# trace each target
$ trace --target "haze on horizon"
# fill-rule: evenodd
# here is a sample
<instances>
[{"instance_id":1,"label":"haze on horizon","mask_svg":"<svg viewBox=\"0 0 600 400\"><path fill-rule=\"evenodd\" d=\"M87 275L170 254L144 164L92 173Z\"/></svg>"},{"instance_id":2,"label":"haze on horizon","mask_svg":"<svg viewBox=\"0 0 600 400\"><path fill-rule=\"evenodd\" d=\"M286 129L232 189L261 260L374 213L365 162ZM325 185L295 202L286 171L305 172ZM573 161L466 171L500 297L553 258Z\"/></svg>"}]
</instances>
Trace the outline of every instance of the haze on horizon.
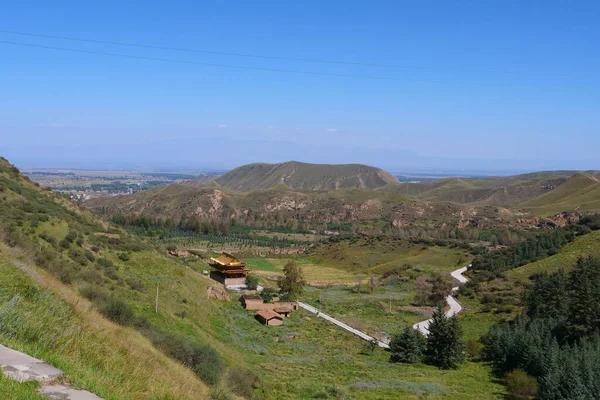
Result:
<instances>
[{"instance_id":1,"label":"haze on horizon","mask_svg":"<svg viewBox=\"0 0 600 400\"><path fill-rule=\"evenodd\" d=\"M299 4L261 2L206 5L191 1L168 5L153 1L126 8L113 0L93 5L68 0L51 4L35 1L10 4L0 18L0 53L4 61L0 65L0 154L20 167L228 169L250 162L279 162L291 160L324 163L365 163L393 171L452 171L506 173L558 169L600 169L600 128L598 26L599 3L519 2L453 4L353 1L339 4L310 1ZM133 47L92 41L118 42L163 48Z\"/></svg>"}]
</instances>

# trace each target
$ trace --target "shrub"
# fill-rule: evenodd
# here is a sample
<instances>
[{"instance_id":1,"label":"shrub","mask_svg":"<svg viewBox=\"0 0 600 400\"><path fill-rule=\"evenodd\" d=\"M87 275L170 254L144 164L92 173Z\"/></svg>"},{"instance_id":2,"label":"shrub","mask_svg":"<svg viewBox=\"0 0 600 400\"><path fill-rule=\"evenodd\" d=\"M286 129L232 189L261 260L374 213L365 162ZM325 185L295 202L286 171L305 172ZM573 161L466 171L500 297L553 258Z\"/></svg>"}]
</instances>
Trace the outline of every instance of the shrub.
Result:
<instances>
[{"instance_id":1,"label":"shrub","mask_svg":"<svg viewBox=\"0 0 600 400\"><path fill-rule=\"evenodd\" d=\"M109 268L105 268L104 272L107 277L112 280L116 280L115 281L119 279L119 276L116 269L113 267L107 267Z\"/></svg>"},{"instance_id":2,"label":"shrub","mask_svg":"<svg viewBox=\"0 0 600 400\"><path fill-rule=\"evenodd\" d=\"M483 346L482 345L478 340L475 340L471 339L466 342L466 351L470 358L474 359L478 358L481 352Z\"/></svg>"},{"instance_id":3,"label":"shrub","mask_svg":"<svg viewBox=\"0 0 600 400\"><path fill-rule=\"evenodd\" d=\"M224 362L216 351L211 346L191 341L185 337L162 331L155 328L146 333L155 346L177 360L190 368L204 381L209 384L213 385L219 382L225 366Z\"/></svg>"},{"instance_id":4,"label":"shrub","mask_svg":"<svg viewBox=\"0 0 600 400\"><path fill-rule=\"evenodd\" d=\"M87 264L88 263L88 259L83 252L77 249L71 249L69 252L69 257L74 261L78 263L83 266Z\"/></svg>"},{"instance_id":5,"label":"shrub","mask_svg":"<svg viewBox=\"0 0 600 400\"><path fill-rule=\"evenodd\" d=\"M234 398L228 389L222 386L223 385L219 385L211 389L210 396L210 400L233 400Z\"/></svg>"},{"instance_id":6,"label":"shrub","mask_svg":"<svg viewBox=\"0 0 600 400\"><path fill-rule=\"evenodd\" d=\"M85 256L90 262L94 262L95 261L95 257L93 253L89 250L86 250L85 252Z\"/></svg>"},{"instance_id":7,"label":"shrub","mask_svg":"<svg viewBox=\"0 0 600 400\"><path fill-rule=\"evenodd\" d=\"M64 240L70 243L73 243L75 240L77 236L77 234L76 232L71 230L65 237Z\"/></svg>"},{"instance_id":8,"label":"shrub","mask_svg":"<svg viewBox=\"0 0 600 400\"><path fill-rule=\"evenodd\" d=\"M246 277L246 285L248 289L252 290L256 290L258 286L259 283L258 276L253 274L251 274Z\"/></svg>"},{"instance_id":9,"label":"shrub","mask_svg":"<svg viewBox=\"0 0 600 400\"><path fill-rule=\"evenodd\" d=\"M243 369L237 367L233 367L228 371L226 378L226 386L235 394L242 397L250 397L254 388L258 387L259 379L255 373L249 370Z\"/></svg>"},{"instance_id":10,"label":"shrub","mask_svg":"<svg viewBox=\"0 0 600 400\"><path fill-rule=\"evenodd\" d=\"M129 261L130 257L129 253L125 252L121 252L118 257L119 257L120 260L125 262L128 261Z\"/></svg>"},{"instance_id":11,"label":"shrub","mask_svg":"<svg viewBox=\"0 0 600 400\"><path fill-rule=\"evenodd\" d=\"M78 280L80 280L89 283L93 283L98 284L102 282L103 280L101 275L96 271L92 269L86 269L78 273Z\"/></svg>"},{"instance_id":12,"label":"shrub","mask_svg":"<svg viewBox=\"0 0 600 400\"><path fill-rule=\"evenodd\" d=\"M134 309L130 305L119 299L112 297L110 297L101 308L100 311L104 316L113 321L121 325L129 325L134 322L135 314Z\"/></svg>"},{"instance_id":13,"label":"shrub","mask_svg":"<svg viewBox=\"0 0 600 400\"><path fill-rule=\"evenodd\" d=\"M79 293L84 297L93 302L102 302L108 299L109 295L105 290L98 286L92 284L88 284L83 286L79 289Z\"/></svg>"},{"instance_id":14,"label":"shrub","mask_svg":"<svg viewBox=\"0 0 600 400\"><path fill-rule=\"evenodd\" d=\"M130 288L139 292L145 292L145 288L143 284L140 280L132 278L128 278L127 277L126 282Z\"/></svg>"},{"instance_id":15,"label":"shrub","mask_svg":"<svg viewBox=\"0 0 600 400\"><path fill-rule=\"evenodd\" d=\"M68 249L72 243L64 239L59 242L59 246L65 249Z\"/></svg>"},{"instance_id":16,"label":"shrub","mask_svg":"<svg viewBox=\"0 0 600 400\"><path fill-rule=\"evenodd\" d=\"M537 397L537 382L535 378L528 376L523 370L517 369L506 373L505 380L510 398L515 399L532 399Z\"/></svg>"},{"instance_id":17,"label":"shrub","mask_svg":"<svg viewBox=\"0 0 600 400\"><path fill-rule=\"evenodd\" d=\"M114 267L114 263L111 261L103 257L96 259L97 264L98 264L106 268Z\"/></svg>"}]
</instances>

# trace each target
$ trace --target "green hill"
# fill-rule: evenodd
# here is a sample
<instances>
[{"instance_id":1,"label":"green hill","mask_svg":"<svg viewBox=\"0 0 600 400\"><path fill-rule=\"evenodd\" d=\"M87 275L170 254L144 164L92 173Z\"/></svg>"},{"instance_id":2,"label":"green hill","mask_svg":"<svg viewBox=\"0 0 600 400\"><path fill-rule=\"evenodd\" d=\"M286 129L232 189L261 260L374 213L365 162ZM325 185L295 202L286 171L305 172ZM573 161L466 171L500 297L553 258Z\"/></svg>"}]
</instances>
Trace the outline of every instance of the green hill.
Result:
<instances>
[{"instance_id":1,"label":"green hill","mask_svg":"<svg viewBox=\"0 0 600 400\"><path fill-rule=\"evenodd\" d=\"M587 173L577 173L571 177L564 183L552 190L544 194L522 203L519 206L541 215L549 215L563 211L593 211L600 210L600 183L597 178Z\"/></svg>"},{"instance_id":2,"label":"green hill","mask_svg":"<svg viewBox=\"0 0 600 400\"><path fill-rule=\"evenodd\" d=\"M559 253L539 261L516 268L505 273L507 278L523 282L527 281L530 276L536 273L545 272L551 273L560 268L568 269L571 268L579 257L594 256L600 256L600 231L594 231L578 238L574 241L564 246Z\"/></svg>"},{"instance_id":3,"label":"green hill","mask_svg":"<svg viewBox=\"0 0 600 400\"><path fill-rule=\"evenodd\" d=\"M201 259L171 257L163 247L126 232L87 211L67 198L39 188L5 160L0 159L0 342L45 360L65 371L65 381L107 399L232 399L241 397L257 399L294 399L305 398L416 399L428 394L450 399L493 399L502 395L503 388L496 383L484 364L468 362L458 370L442 371L432 366L389 364L387 352L377 349L371 354L364 354L364 343L353 335L302 311L295 312L279 327L261 325L238 302L238 295L232 294L231 302L207 298L207 288L216 284L199 272L207 267ZM0 389L35 399L31 386L16 385L0 376ZM356 189L335 191L329 199L334 202L349 196L364 202L371 195ZM368 305L382 314L388 303L386 296L381 308L378 301ZM164 188L154 194L166 195L183 187ZM392 316L394 326L402 323L402 313ZM207 205L216 199L212 190ZM154 309L158 286L158 312ZM195 185L183 186L192 192ZM177 209L178 203L165 205ZM131 195L126 201L138 201Z\"/></svg>"},{"instance_id":4,"label":"green hill","mask_svg":"<svg viewBox=\"0 0 600 400\"><path fill-rule=\"evenodd\" d=\"M381 169L369 166L357 164L330 165L324 164L311 164L292 161L278 164L268 164L260 163L245 165L234 169L216 179L217 183L223 187L237 191L247 191L261 189L266 189L281 185L296 189L319 190L329 190L343 188L358 188L365 189L381 187L387 184L399 184L398 179Z\"/></svg>"},{"instance_id":5,"label":"green hill","mask_svg":"<svg viewBox=\"0 0 600 400\"><path fill-rule=\"evenodd\" d=\"M408 183L402 183L398 185L387 185L378 189L379 191L401 193L426 201L445 201L482 206L487 205L498 205L506 207L522 206L533 213L546 215L564 211L574 210L578 206L577 202L583 202L581 210L594 210L599 209L597 201L600 197L589 185L600 176L600 171L587 171L581 174L574 171L547 171L503 177L461 178L449 178L426 182ZM579 191L587 188L587 191Z\"/></svg>"}]
</instances>

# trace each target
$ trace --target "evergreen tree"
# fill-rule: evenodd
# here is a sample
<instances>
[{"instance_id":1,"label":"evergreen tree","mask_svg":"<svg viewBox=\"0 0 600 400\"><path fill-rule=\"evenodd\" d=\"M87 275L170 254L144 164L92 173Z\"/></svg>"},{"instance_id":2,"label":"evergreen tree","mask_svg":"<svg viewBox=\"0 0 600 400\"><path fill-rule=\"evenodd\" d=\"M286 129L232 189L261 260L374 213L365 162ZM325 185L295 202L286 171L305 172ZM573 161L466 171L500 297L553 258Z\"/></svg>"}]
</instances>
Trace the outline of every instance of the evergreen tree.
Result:
<instances>
[{"instance_id":1,"label":"evergreen tree","mask_svg":"<svg viewBox=\"0 0 600 400\"><path fill-rule=\"evenodd\" d=\"M441 302L434 313L428 328L429 332L426 342L425 357L427 363L434 365L442 369L447 369L456 368L458 363L464 361L464 345L461 339L462 333L459 323L456 317L447 318L444 312L444 307Z\"/></svg>"},{"instance_id":2,"label":"evergreen tree","mask_svg":"<svg viewBox=\"0 0 600 400\"><path fill-rule=\"evenodd\" d=\"M421 362L425 345L425 338L421 332L410 327L408 327L400 334L395 336L390 343L390 349L391 353L390 358L390 362L395 363L399 362L404 363L416 364Z\"/></svg>"},{"instance_id":3,"label":"evergreen tree","mask_svg":"<svg viewBox=\"0 0 600 400\"><path fill-rule=\"evenodd\" d=\"M570 296L568 318L568 330L572 339L575 340L594 334L600 333L600 259L589 258L579 258L575 267L570 274L570 279L569 292Z\"/></svg>"}]
</instances>

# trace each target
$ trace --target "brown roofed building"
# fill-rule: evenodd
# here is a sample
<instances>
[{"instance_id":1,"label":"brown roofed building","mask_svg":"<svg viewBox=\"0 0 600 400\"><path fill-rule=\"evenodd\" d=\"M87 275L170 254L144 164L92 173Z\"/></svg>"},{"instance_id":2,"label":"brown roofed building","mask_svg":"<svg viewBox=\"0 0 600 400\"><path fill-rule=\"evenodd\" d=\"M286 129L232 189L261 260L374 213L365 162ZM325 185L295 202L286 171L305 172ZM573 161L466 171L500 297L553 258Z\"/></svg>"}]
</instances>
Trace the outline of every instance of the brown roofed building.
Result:
<instances>
[{"instance_id":1,"label":"brown roofed building","mask_svg":"<svg viewBox=\"0 0 600 400\"><path fill-rule=\"evenodd\" d=\"M246 268L245 264L235 257L228 253L223 252L219 257L214 258L210 258L209 265L217 271L211 271L211 277L216 280L222 283L227 287L241 287L245 285L246 277L250 270Z\"/></svg>"},{"instance_id":2,"label":"brown roofed building","mask_svg":"<svg viewBox=\"0 0 600 400\"><path fill-rule=\"evenodd\" d=\"M263 300L260 296L256 295L243 295L240 297L240 301L245 309L250 310L255 310L264 309L263 304L265 304Z\"/></svg>"},{"instance_id":3,"label":"brown roofed building","mask_svg":"<svg viewBox=\"0 0 600 400\"><path fill-rule=\"evenodd\" d=\"M278 313L272 310L263 309L258 311L256 315L257 319L263 324L271 326L275 326L282 325L283 321L283 317Z\"/></svg>"}]
</instances>

